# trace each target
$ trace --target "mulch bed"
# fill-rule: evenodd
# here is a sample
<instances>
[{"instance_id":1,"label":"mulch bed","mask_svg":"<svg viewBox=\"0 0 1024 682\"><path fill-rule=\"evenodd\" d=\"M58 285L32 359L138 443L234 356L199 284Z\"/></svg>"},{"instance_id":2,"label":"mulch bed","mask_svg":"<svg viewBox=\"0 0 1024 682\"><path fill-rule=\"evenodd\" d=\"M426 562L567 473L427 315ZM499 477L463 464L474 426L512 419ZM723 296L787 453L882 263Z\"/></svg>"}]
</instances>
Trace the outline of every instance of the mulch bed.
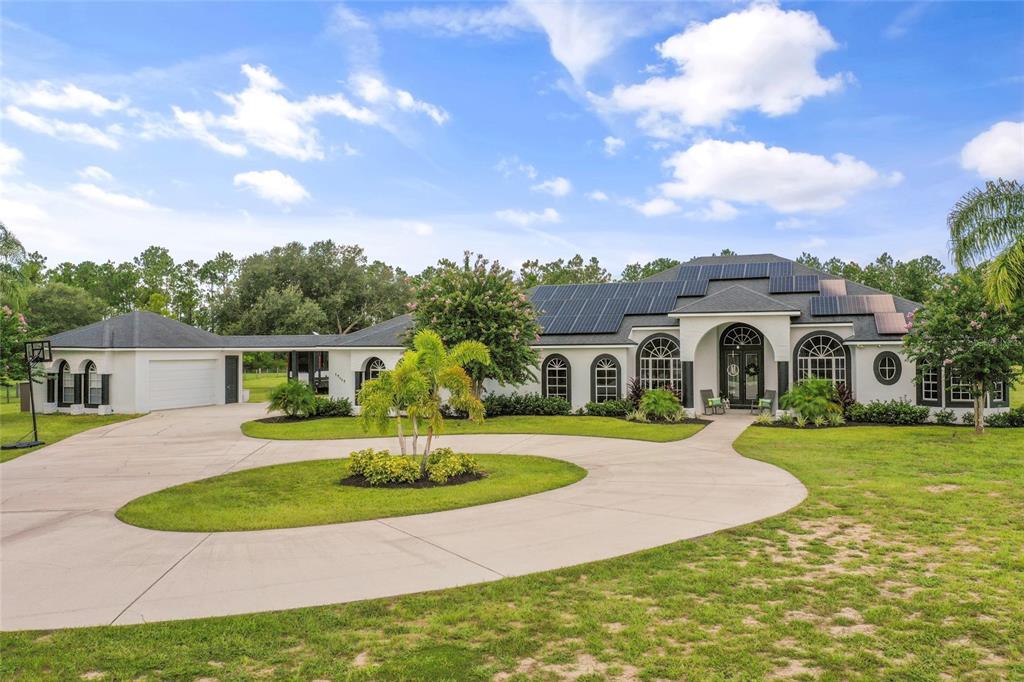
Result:
<instances>
[{"instance_id":1,"label":"mulch bed","mask_svg":"<svg viewBox=\"0 0 1024 682\"><path fill-rule=\"evenodd\" d=\"M444 483L436 483L427 479L423 479L410 483L400 483L381 485L372 485L361 475L348 476L340 481L340 485L355 487L384 489L389 488L396 489L401 488L420 489L425 488L446 487L481 480L486 477L486 473L480 473L476 474L464 474L453 478Z\"/></svg>"}]
</instances>

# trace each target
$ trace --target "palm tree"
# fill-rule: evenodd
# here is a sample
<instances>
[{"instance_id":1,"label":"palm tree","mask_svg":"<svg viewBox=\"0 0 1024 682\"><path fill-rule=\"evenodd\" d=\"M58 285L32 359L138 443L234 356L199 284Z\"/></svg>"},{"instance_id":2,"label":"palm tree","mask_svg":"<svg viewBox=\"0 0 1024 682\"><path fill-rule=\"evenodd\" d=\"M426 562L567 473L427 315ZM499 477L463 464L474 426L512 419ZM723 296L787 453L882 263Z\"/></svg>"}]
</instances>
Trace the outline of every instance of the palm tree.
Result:
<instances>
[{"instance_id":1,"label":"palm tree","mask_svg":"<svg viewBox=\"0 0 1024 682\"><path fill-rule=\"evenodd\" d=\"M427 392L427 382L416 365L416 354L412 351L407 351L393 370L381 372L378 377L363 384L359 393L360 415L365 429L372 425L384 433L391 418L395 419L401 454L407 454L406 441L403 428L402 413L404 412L413 419L415 435L416 406L425 399ZM413 447L413 454L416 455L416 442L414 434Z\"/></svg>"},{"instance_id":2,"label":"palm tree","mask_svg":"<svg viewBox=\"0 0 1024 682\"><path fill-rule=\"evenodd\" d=\"M957 202L947 219L951 239L950 250L957 267L961 268L984 263L983 275L987 299L995 305L1009 305L1024 298L1024 187L1016 180L997 179L985 182L985 188L973 188Z\"/></svg>"},{"instance_id":3,"label":"palm tree","mask_svg":"<svg viewBox=\"0 0 1024 682\"><path fill-rule=\"evenodd\" d=\"M445 348L443 341L436 332L426 329L415 334L410 359L414 359L416 365L426 382L427 391L423 399L415 405L414 423L423 417L427 424L427 439L420 465L421 475L425 476L432 440L444 427L442 392L447 393L447 402L452 408L466 412L471 420L478 421L483 420L484 410L481 400L474 394L472 380L464 368L469 363L490 365L490 353L485 345L477 341L462 341L450 350Z\"/></svg>"}]
</instances>

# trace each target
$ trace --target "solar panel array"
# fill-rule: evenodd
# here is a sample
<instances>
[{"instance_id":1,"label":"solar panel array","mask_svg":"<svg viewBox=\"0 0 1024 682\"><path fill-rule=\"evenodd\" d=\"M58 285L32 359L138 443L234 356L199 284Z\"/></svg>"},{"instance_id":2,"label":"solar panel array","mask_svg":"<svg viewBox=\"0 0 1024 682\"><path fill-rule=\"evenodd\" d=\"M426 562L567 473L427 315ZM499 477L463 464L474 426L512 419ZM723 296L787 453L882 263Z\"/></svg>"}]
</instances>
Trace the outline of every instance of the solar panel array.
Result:
<instances>
[{"instance_id":1,"label":"solar panel array","mask_svg":"<svg viewBox=\"0 0 1024 682\"><path fill-rule=\"evenodd\" d=\"M773 294L782 293L819 293L819 277L816 275L786 275L784 276L774 276L769 279L769 292Z\"/></svg>"},{"instance_id":2,"label":"solar panel array","mask_svg":"<svg viewBox=\"0 0 1024 682\"><path fill-rule=\"evenodd\" d=\"M906 332L907 328L907 319L903 312L885 312L883 313L875 313L874 318L876 329L879 334L902 334Z\"/></svg>"},{"instance_id":3,"label":"solar panel array","mask_svg":"<svg viewBox=\"0 0 1024 682\"><path fill-rule=\"evenodd\" d=\"M778 262L766 262L704 265L685 265L680 267L677 273L677 279L684 280L710 280L755 279L792 275L793 267L793 261L780 261Z\"/></svg>"},{"instance_id":4,"label":"solar panel array","mask_svg":"<svg viewBox=\"0 0 1024 682\"><path fill-rule=\"evenodd\" d=\"M815 316L872 314L877 313L896 312L892 296L887 294L875 295L823 296L811 297L811 314Z\"/></svg>"}]
</instances>

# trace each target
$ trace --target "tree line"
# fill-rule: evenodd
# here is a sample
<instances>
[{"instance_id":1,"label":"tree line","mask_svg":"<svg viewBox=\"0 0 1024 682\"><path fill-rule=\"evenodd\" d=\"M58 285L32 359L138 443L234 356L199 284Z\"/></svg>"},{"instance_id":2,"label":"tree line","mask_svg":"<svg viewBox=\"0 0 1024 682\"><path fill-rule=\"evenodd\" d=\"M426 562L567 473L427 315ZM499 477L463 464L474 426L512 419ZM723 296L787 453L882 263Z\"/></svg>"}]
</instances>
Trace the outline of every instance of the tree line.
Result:
<instances>
[{"instance_id":1,"label":"tree line","mask_svg":"<svg viewBox=\"0 0 1024 682\"><path fill-rule=\"evenodd\" d=\"M442 261L412 277L401 268L368 258L359 245L341 245L327 239L307 246L295 241L241 259L225 251L204 262L175 260L167 248L152 245L133 259L121 262L61 262L49 268L46 257L38 252L26 253L14 234L0 225L0 294L3 304L24 315L31 334L39 338L134 310L148 310L218 334L268 334L349 333L407 312L416 290L434 279L448 262ZM866 265L834 258L823 261L805 252L796 261L838 277L843 277L916 301L924 301L948 275L941 262L929 255L902 262L885 253ZM542 284L602 283L616 280L597 258L578 255L568 259L525 261L512 277L522 290ZM625 266L618 281L637 281L679 264L678 259L662 258ZM720 255L734 255L727 248Z\"/></svg>"}]
</instances>

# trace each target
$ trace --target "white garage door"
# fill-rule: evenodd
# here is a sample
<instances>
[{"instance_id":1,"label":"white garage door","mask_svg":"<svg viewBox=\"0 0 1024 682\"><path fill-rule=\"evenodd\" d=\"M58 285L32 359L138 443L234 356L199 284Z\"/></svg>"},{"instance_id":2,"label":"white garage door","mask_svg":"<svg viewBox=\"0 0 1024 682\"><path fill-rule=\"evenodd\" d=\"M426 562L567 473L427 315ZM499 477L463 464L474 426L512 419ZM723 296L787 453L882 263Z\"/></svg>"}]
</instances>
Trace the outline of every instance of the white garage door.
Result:
<instances>
[{"instance_id":1,"label":"white garage door","mask_svg":"<svg viewBox=\"0 0 1024 682\"><path fill-rule=\"evenodd\" d=\"M149 409L156 410L215 404L218 373L216 360L151 360L149 364Z\"/></svg>"}]
</instances>

